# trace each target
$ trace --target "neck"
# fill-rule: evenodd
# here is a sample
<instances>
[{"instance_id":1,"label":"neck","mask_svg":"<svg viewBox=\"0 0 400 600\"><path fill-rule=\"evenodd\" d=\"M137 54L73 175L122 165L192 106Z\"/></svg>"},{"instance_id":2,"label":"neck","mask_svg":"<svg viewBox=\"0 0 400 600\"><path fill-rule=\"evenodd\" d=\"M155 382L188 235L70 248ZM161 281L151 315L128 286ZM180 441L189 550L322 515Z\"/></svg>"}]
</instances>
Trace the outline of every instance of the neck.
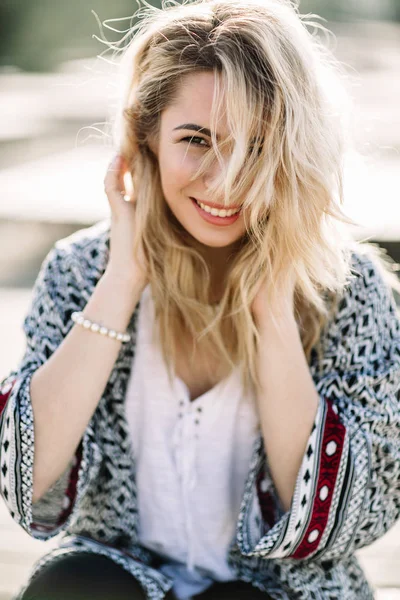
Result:
<instances>
[{"instance_id":1,"label":"neck","mask_svg":"<svg viewBox=\"0 0 400 600\"><path fill-rule=\"evenodd\" d=\"M201 250L202 254L208 265L211 277L211 287L210 304L214 304L219 303L224 293L226 277L237 250L237 244L226 247L218 248L204 246Z\"/></svg>"}]
</instances>

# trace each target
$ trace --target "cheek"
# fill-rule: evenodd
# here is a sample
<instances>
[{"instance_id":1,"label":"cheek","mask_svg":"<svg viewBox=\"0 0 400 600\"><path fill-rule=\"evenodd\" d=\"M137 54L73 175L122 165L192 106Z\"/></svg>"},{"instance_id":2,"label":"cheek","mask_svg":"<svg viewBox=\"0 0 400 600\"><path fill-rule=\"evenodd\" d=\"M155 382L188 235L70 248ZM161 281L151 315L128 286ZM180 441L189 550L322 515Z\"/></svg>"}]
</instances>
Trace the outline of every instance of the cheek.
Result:
<instances>
[{"instance_id":1,"label":"cheek","mask_svg":"<svg viewBox=\"0 0 400 600\"><path fill-rule=\"evenodd\" d=\"M160 158L160 163L161 179L165 190L174 188L178 190L190 184L190 179L199 167L199 161L189 153L185 154L182 150L177 152L171 151Z\"/></svg>"}]
</instances>

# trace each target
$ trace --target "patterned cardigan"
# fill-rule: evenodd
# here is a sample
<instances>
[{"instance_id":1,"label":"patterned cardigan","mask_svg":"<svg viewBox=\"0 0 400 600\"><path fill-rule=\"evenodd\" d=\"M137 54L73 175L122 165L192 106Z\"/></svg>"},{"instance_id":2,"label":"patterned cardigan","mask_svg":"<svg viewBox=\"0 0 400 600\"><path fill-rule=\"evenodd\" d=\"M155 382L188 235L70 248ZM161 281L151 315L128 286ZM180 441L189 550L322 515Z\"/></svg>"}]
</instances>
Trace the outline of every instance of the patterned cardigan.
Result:
<instances>
[{"instance_id":1,"label":"patterned cardigan","mask_svg":"<svg viewBox=\"0 0 400 600\"><path fill-rule=\"evenodd\" d=\"M368 254L352 252L352 273L334 315L322 332L323 361L313 349L310 362L310 371L320 398L319 408L304 453L290 510L283 512L271 477L261 435L255 442L235 532L227 559L237 578L251 583L277 600L370 600L375 596L353 552L381 537L400 517L400 321L391 289L385 284L378 265ZM30 381L34 371L49 358L72 327L72 311L83 310L107 264L109 253L110 220L104 220L57 242L45 258L34 286L32 302L23 324L27 347L19 366L1 382L0 393L0 492L14 520L36 539L46 540L60 534L57 546L39 560L32 570L31 579L46 564L62 554L84 552L106 555L137 578L150 600L162 600L173 583L157 569L159 556L139 545L138 530L140 519L136 503L135 467L125 415L124 401L135 348L135 336L139 302L127 327L133 341L122 345L104 392L70 463L63 475L37 503L32 504L32 469L35 444L33 414L30 395Z\"/></svg>"}]
</instances>

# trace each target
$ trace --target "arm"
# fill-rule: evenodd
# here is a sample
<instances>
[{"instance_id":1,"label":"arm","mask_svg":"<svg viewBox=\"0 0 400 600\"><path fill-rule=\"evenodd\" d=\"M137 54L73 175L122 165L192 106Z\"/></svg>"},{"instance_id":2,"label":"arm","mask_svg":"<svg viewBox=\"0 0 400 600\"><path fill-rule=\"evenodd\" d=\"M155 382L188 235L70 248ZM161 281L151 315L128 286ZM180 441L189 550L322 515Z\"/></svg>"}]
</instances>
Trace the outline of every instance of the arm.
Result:
<instances>
[{"instance_id":1,"label":"arm","mask_svg":"<svg viewBox=\"0 0 400 600\"><path fill-rule=\"evenodd\" d=\"M34 287L32 304L24 323L27 347L19 368L2 383L0 401L0 443L1 453L0 490L13 518L32 535L44 538L56 535L72 513L75 500L83 494L91 478L95 477L100 463L100 451L96 442L91 420L120 348L120 342L90 333L71 322L70 316L73 310L85 310L85 315L94 320L102 320L117 329L124 329L139 298L128 284L105 274L99 281L87 305L79 290L78 277L73 277L74 264L67 252L56 247L46 257ZM35 514L43 515L45 504L47 512L40 520L40 524L34 520ZM59 490L64 487L64 494L60 497ZM52 495L52 485L57 492Z\"/></svg>"},{"instance_id":2,"label":"arm","mask_svg":"<svg viewBox=\"0 0 400 600\"><path fill-rule=\"evenodd\" d=\"M35 449L33 473L34 497L33 502L40 498L60 476L73 456L102 395L121 347L121 342L89 332L77 325L73 325L66 337L47 361L33 374L30 387L35 426ZM118 331L125 331L139 298L139 294L134 282L116 280L111 274L106 273L99 281L91 297L84 310L84 316L96 322L103 322Z\"/></svg>"},{"instance_id":3,"label":"arm","mask_svg":"<svg viewBox=\"0 0 400 600\"><path fill-rule=\"evenodd\" d=\"M292 462L287 451L282 461L277 452L283 443L276 434L268 443L273 456L265 456L261 450L246 492L250 497L251 514L241 516L238 533L238 545L244 554L263 558L318 559L325 560L340 559L371 543L383 535L400 516L400 411L399 401L400 379L400 320L392 294L383 281L378 269L369 258L356 258L356 276L346 288L336 315L328 325L323 341L324 353L322 365L313 362L310 372L318 398L318 405L313 423L306 423L296 435ZM287 413L274 417L282 437L287 435ZM292 404L298 402L298 390L290 388ZM300 373L303 379L302 394L308 389L309 379ZM301 402L313 403L313 390ZM279 402L269 398L275 411L279 411ZM297 468L297 474L292 495L293 475ZM283 474L276 472L283 466ZM290 506L285 504L290 497Z\"/></svg>"},{"instance_id":4,"label":"arm","mask_svg":"<svg viewBox=\"0 0 400 600\"><path fill-rule=\"evenodd\" d=\"M271 472L283 509L288 512L292 501L297 476L319 405L319 398L304 354L298 329L293 313L288 311L279 321L279 332L272 320L265 318L260 329L261 341L258 357L258 368L261 385L257 395L257 401L266 452L268 457Z\"/></svg>"}]
</instances>

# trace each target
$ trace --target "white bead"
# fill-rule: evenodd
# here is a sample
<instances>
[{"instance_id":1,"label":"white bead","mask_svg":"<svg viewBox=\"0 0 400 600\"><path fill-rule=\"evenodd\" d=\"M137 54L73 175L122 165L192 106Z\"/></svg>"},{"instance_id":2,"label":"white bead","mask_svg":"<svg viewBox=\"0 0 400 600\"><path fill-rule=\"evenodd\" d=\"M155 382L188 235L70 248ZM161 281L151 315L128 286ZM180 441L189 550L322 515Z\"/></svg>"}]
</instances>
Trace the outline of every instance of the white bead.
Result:
<instances>
[{"instance_id":1,"label":"white bead","mask_svg":"<svg viewBox=\"0 0 400 600\"><path fill-rule=\"evenodd\" d=\"M333 440L329 442L326 447L326 454L329 456L331 456L336 452L337 446L336 442L334 442Z\"/></svg>"},{"instance_id":2,"label":"white bead","mask_svg":"<svg viewBox=\"0 0 400 600\"><path fill-rule=\"evenodd\" d=\"M308 542L311 543L315 541L318 537L319 535L319 531L316 529L309 534L308 538Z\"/></svg>"},{"instance_id":3,"label":"white bead","mask_svg":"<svg viewBox=\"0 0 400 600\"><path fill-rule=\"evenodd\" d=\"M123 340L123 341L128 342L130 340L130 336L129 334L125 334Z\"/></svg>"},{"instance_id":4,"label":"white bead","mask_svg":"<svg viewBox=\"0 0 400 600\"><path fill-rule=\"evenodd\" d=\"M320 499L323 501L327 498L329 491L329 489L327 485L324 485L321 489L319 495Z\"/></svg>"},{"instance_id":5,"label":"white bead","mask_svg":"<svg viewBox=\"0 0 400 600\"><path fill-rule=\"evenodd\" d=\"M90 321L86 319L86 320L83 321L83 327L87 329L90 328L91 324L91 321Z\"/></svg>"},{"instance_id":6,"label":"white bead","mask_svg":"<svg viewBox=\"0 0 400 600\"><path fill-rule=\"evenodd\" d=\"M106 327L102 326L101 328L100 326L99 333L102 335L106 335L108 331Z\"/></svg>"},{"instance_id":7,"label":"white bead","mask_svg":"<svg viewBox=\"0 0 400 600\"><path fill-rule=\"evenodd\" d=\"M111 330L108 332L108 336L111 338L115 338L117 336L117 332L113 330Z\"/></svg>"},{"instance_id":8,"label":"white bead","mask_svg":"<svg viewBox=\"0 0 400 600\"><path fill-rule=\"evenodd\" d=\"M116 338L118 341L122 341L124 337L125 336L121 333L118 333L116 337Z\"/></svg>"},{"instance_id":9,"label":"white bead","mask_svg":"<svg viewBox=\"0 0 400 600\"><path fill-rule=\"evenodd\" d=\"M91 328L90 326L91 331L96 332L98 332L100 328L101 327L97 324L95 323L92 323Z\"/></svg>"},{"instance_id":10,"label":"white bead","mask_svg":"<svg viewBox=\"0 0 400 600\"><path fill-rule=\"evenodd\" d=\"M81 323L82 325L84 321L84 317L81 315L77 317L77 323L81 325Z\"/></svg>"}]
</instances>

